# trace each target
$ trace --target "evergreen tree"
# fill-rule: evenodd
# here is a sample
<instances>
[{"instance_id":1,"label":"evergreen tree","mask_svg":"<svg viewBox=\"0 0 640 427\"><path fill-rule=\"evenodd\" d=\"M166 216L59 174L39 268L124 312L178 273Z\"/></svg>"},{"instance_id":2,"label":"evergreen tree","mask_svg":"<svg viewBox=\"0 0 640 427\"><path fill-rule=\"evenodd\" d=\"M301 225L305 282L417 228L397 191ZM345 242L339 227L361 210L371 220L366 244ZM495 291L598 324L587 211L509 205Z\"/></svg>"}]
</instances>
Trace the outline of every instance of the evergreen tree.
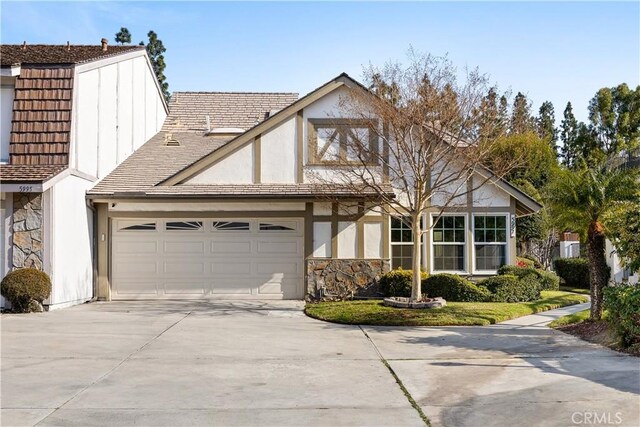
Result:
<instances>
[{"instance_id":1,"label":"evergreen tree","mask_svg":"<svg viewBox=\"0 0 640 427\"><path fill-rule=\"evenodd\" d=\"M539 114L536 120L537 134L543 139L547 140L553 150L557 153L556 140L557 142L557 130L555 127L555 115L554 108L551 102L545 100L542 104L539 110Z\"/></svg>"},{"instance_id":2,"label":"evergreen tree","mask_svg":"<svg viewBox=\"0 0 640 427\"><path fill-rule=\"evenodd\" d=\"M121 27L120 31L115 34L115 39L116 43L120 43L122 45L131 43L131 35L128 29L124 27Z\"/></svg>"},{"instance_id":3,"label":"evergreen tree","mask_svg":"<svg viewBox=\"0 0 640 427\"><path fill-rule=\"evenodd\" d=\"M169 85L166 81L166 77L164 73L166 66L163 53L167 51L162 42L158 37L156 33L152 30L147 34L149 40L146 46L146 49L153 67L155 73L162 90L164 96L168 103L170 96L168 89Z\"/></svg>"},{"instance_id":4,"label":"evergreen tree","mask_svg":"<svg viewBox=\"0 0 640 427\"><path fill-rule=\"evenodd\" d=\"M571 102L568 102L563 114L563 119L560 128L560 138L563 145L561 150L562 154L563 163L570 167L574 165L577 157L578 146L576 146L578 134L578 123L573 113Z\"/></svg>"},{"instance_id":5,"label":"evergreen tree","mask_svg":"<svg viewBox=\"0 0 640 427\"><path fill-rule=\"evenodd\" d=\"M531 104L524 93L518 92L514 100L510 126L510 133L515 134L521 134L535 130L534 120L531 114Z\"/></svg>"}]
</instances>

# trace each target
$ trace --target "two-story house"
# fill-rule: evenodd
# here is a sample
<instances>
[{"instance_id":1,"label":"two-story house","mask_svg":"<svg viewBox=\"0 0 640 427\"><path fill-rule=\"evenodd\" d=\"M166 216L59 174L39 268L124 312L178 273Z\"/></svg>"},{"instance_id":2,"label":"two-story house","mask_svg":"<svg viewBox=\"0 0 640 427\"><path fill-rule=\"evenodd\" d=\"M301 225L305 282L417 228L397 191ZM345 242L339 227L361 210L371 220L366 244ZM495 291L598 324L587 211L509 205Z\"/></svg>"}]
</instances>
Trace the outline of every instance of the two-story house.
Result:
<instances>
[{"instance_id":1,"label":"two-story house","mask_svg":"<svg viewBox=\"0 0 640 427\"><path fill-rule=\"evenodd\" d=\"M227 93L179 92L173 94L169 113L163 129L87 193L97 213L98 297L104 300L116 299L227 298L294 299L332 294L340 287L366 287L389 268L411 267L413 237L406 223L376 207L376 194L320 183L314 178L335 166L326 156L333 141L318 139L344 132L357 125L339 106L341 97L349 90L367 90L344 73L300 99L294 93ZM478 190L483 197L467 197L467 203L445 212L441 222L423 238L423 268L432 274L444 271L477 277L495 274L499 265L516 263L515 217L539 211L540 205L507 182L495 178ZM430 213L423 220L429 224L435 219Z\"/></svg>"},{"instance_id":2,"label":"two-story house","mask_svg":"<svg viewBox=\"0 0 640 427\"><path fill-rule=\"evenodd\" d=\"M141 46L109 46L104 38L100 45L4 45L0 47L1 69L1 95L0 234L1 240L0 277L15 268L32 267L44 270L51 276L53 286L51 296L45 303L51 308L62 307L87 301L94 296L94 259L95 253L94 208L86 199L86 192L161 129L168 110L145 49Z\"/></svg>"}]
</instances>

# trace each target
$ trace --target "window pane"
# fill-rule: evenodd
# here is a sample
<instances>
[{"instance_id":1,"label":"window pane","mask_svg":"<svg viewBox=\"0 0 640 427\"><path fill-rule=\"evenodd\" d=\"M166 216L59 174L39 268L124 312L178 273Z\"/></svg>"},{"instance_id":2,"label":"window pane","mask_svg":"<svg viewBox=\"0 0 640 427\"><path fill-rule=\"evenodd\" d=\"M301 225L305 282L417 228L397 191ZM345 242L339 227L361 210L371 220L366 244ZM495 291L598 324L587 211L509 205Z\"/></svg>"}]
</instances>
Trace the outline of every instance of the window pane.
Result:
<instances>
[{"instance_id":1,"label":"window pane","mask_svg":"<svg viewBox=\"0 0 640 427\"><path fill-rule=\"evenodd\" d=\"M204 224L200 221L172 221L166 223L165 229L168 231L173 230L202 230Z\"/></svg>"},{"instance_id":2,"label":"window pane","mask_svg":"<svg viewBox=\"0 0 640 427\"><path fill-rule=\"evenodd\" d=\"M463 230L456 230L455 233L455 242L457 242L464 243L465 239L465 231Z\"/></svg>"},{"instance_id":3,"label":"window pane","mask_svg":"<svg viewBox=\"0 0 640 427\"><path fill-rule=\"evenodd\" d=\"M213 222L213 227L214 231L250 231L250 226L248 222L233 222L221 221Z\"/></svg>"},{"instance_id":4,"label":"window pane","mask_svg":"<svg viewBox=\"0 0 640 427\"><path fill-rule=\"evenodd\" d=\"M136 231L149 230L155 230L156 228L156 224L154 223L140 223L142 224L138 224L127 226L120 228L120 230Z\"/></svg>"},{"instance_id":5,"label":"window pane","mask_svg":"<svg viewBox=\"0 0 640 427\"><path fill-rule=\"evenodd\" d=\"M453 242L454 240L454 231L452 230L445 230L444 233L444 238L446 242Z\"/></svg>"},{"instance_id":6,"label":"window pane","mask_svg":"<svg viewBox=\"0 0 640 427\"><path fill-rule=\"evenodd\" d=\"M506 228L506 217L504 216L499 216L497 217L496 218L496 227L499 228Z\"/></svg>"},{"instance_id":7,"label":"window pane","mask_svg":"<svg viewBox=\"0 0 640 427\"><path fill-rule=\"evenodd\" d=\"M391 228L401 228L402 222L398 217L392 217L391 220Z\"/></svg>"},{"instance_id":8,"label":"window pane","mask_svg":"<svg viewBox=\"0 0 640 427\"><path fill-rule=\"evenodd\" d=\"M433 245L434 255L434 270L465 271L464 262L464 245Z\"/></svg>"},{"instance_id":9,"label":"window pane","mask_svg":"<svg viewBox=\"0 0 640 427\"><path fill-rule=\"evenodd\" d=\"M495 217L493 216L488 216L486 217L485 218L485 226L488 228L495 228Z\"/></svg>"},{"instance_id":10,"label":"window pane","mask_svg":"<svg viewBox=\"0 0 640 427\"><path fill-rule=\"evenodd\" d=\"M491 229L487 229L485 233L486 240L484 241L489 242L495 242L495 230Z\"/></svg>"},{"instance_id":11,"label":"window pane","mask_svg":"<svg viewBox=\"0 0 640 427\"><path fill-rule=\"evenodd\" d=\"M412 269L412 245L391 245L392 258L391 260L392 264L392 268L397 269L395 268Z\"/></svg>"},{"instance_id":12,"label":"window pane","mask_svg":"<svg viewBox=\"0 0 640 427\"><path fill-rule=\"evenodd\" d=\"M506 263L506 245L476 245L476 270L490 270L492 271L497 270Z\"/></svg>"},{"instance_id":13,"label":"window pane","mask_svg":"<svg viewBox=\"0 0 640 427\"><path fill-rule=\"evenodd\" d=\"M393 230L392 228L391 233L391 241L394 242L401 242L401 231L399 230Z\"/></svg>"},{"instance_id":14,"label":"window pane","mask_svg":"<svg viewBox=\"0 0 640 427\"><path fill-rule=\"evenodd\" d=\"M481 216L475 216L474 219L474 226L476 229L480 228L484 228L485 222L485 217Z\"/></svg>"},{"instance_id":15,"label":"window pane","mask_svg":"<svg viewBox=\"0 0 640 427\"><path fill-rule=\"evenodd\" d=\"M412 233L411 230L406 230L406 229L401 231L401 241L406 243L407 242L411 242L413 241L412 237Z\"/></svg>"},{"instance_id":16,"label":"window pane","mask_svg":"<svg viewBox=\"0 0 640 427\"><path fill-rule=\"evenodd\" d=\"M506 230L501 229L496 231L496 241L499 242L506 242Z\"/></svg>"},{"instance_id":17,"label":"window pane","mask_svg":"<svg viewBox=\"0 0 640 427\"><path fill-rule=\"evenodd\" d=\"M454 226L454 221L453 217L449 216L445 216L444 218L443 216L443 222L444 228L453 228Z\"/></svg>"},{"instance_id":18,"label":"window pane","mask_svg":"<svg viewBox=\"0 0 640 427\"><path fill-rule=\"evenodd\" d=\"M287 224L281 223L282 224L266 223L260 223L259 228L260 231L295 231L295 224L291 223L285 223Z\"/></svg>"},{"instance_id":19,"label":"window pane","mask_svg":"<svg viewBox=\"0 0 640 427\"><path fill-rule=\"evenodd\" d=\"M474 238L476 242L483 242L485 241L484 236L484 231L481 229L475 229L474 234Z\"/></svg>"},{"instance_id":20,"label":"window pane","mask_svg":"<svg viewBox=\"0 0 640 427\"><path fill-rule=\"evenodd\" d=\"M455 219L455 228L458 229L464 228L464 217L460 216L456 216Z\"/></svg>"},{"instance_id":21,"label":"window pane","mask_svg":"<svg viewBox=\"0 0 640 427\"><path fill-rule=\"evenodd\" d=\"M433 235L434 242L442 242L443 240L443 236L444 236L443 232L438 230L434 230Z\"/></svg>"}]
</instances>

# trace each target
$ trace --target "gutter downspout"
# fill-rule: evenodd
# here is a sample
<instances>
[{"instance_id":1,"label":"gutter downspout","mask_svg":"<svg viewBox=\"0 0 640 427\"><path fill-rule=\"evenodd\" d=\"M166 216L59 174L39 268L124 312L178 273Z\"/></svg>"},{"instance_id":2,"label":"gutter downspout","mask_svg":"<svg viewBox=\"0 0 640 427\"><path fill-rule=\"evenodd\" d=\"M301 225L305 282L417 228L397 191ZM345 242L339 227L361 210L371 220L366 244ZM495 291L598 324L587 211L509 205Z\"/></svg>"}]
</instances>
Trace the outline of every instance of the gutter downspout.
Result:
<instances>
[{"instance_id":1,"label":"gutter downspout","mask_svg":"<svg viewBox=\"0 0 640 427\"><path fill-rule=\"evenodd\" d=\"M98 224L97 211L90 199L86 199L86 205L89 210L91 210L93 218L92 225L93 230L92 243L92 287L93 293L92 298L87 302L93 302L97 301L97 261L98 229Z\"/></svg>"}]
</instances>

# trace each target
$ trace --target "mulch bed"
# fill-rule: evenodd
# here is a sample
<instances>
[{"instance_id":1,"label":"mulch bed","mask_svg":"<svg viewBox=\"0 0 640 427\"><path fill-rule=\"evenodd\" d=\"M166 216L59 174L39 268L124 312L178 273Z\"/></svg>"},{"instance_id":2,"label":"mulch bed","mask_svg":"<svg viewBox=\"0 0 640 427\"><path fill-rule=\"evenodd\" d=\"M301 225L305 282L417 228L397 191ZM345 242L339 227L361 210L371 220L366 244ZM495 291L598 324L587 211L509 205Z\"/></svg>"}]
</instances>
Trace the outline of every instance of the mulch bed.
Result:
<instances>
[{"instance_id":1,"label":"mulch bed","mask_svg":"<svg viewBox=\"0 0 640 427\"><path fill-rule=\"evenodd\" d=\"M613 350L630 354L636 356L640 356L640 346L633 346L632 348L626 349L620 348L615 332L611 329L609 325L605 320L595 321L588 320L583 322L556 328L564 332L576 336L586 341L607 347Z\"/></svg>"}]
</instances>

